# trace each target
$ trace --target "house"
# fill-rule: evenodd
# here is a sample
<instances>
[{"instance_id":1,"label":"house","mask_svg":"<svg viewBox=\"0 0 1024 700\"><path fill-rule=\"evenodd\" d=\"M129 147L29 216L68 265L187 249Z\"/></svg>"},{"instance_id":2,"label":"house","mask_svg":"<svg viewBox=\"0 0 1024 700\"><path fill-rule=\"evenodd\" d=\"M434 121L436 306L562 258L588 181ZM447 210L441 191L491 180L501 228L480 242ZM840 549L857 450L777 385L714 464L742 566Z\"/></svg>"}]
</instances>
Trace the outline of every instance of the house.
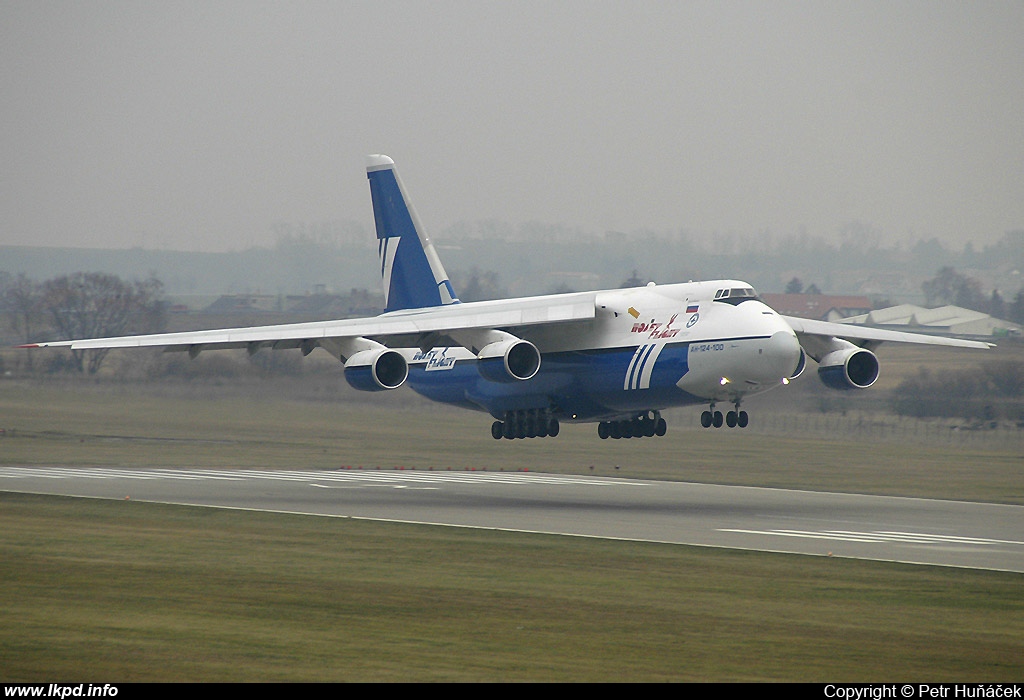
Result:
<instances>
[{"instance_id":1,"label":"house","mask_svg":"<svg viewBox=\"0 0 1024 700\"><path fill-rule=\"evenodd\" d=\"M816 320L833 321L851 316L868 313L872 310L873 306L869 299L863 296L843 296L816 294L760 294L763 301L780 314Z\"/></svg>"}]
</instances>

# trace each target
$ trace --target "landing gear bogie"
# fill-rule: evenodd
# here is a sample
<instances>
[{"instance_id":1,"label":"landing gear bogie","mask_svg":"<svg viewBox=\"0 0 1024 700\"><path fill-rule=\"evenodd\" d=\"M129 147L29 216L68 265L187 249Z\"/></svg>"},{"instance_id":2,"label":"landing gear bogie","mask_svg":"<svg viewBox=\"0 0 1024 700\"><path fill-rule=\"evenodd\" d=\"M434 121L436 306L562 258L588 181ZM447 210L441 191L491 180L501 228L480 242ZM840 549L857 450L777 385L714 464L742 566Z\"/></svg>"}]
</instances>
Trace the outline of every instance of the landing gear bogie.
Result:
<instances>
[{"instance_id":1,"label":"landing gear bogie","mask_svg":"<svg viewBox=\"0 0 1024 700\"><path fill-rule=\"evenodd\" d=\"M504 421L494 421L491 426L491 434L494 439L516 439L554 437L559 434L559 422L548 411L536 410L523 410L521 411L505 411Z\"/></svg>"},{"instance_id":2,"label":"landing gear bogie","mask_svg":"<svg viewBox=\"0 0 1024 700\"><path fill-rule=\"evenodd\" d=\"M616 421L605 421L598 424L598 435L600 439L621 439L663 436L667 433L667 422L660 416L660 412L656 411L642 414L632 419Z\"/></svg>"}]
</instances>

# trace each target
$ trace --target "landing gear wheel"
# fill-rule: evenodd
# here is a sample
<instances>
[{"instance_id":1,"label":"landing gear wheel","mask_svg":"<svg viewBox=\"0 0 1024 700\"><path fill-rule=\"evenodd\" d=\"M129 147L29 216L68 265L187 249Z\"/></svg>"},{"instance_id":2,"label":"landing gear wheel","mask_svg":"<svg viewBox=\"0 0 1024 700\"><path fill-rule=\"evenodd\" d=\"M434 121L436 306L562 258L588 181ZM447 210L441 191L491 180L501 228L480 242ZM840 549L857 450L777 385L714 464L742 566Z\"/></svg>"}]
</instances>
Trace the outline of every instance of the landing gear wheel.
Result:
<instances>
[{"instance_id":1,"label":"landing gear wheel","mask_svg":"<svg viewBox=\"0 0 1024 700\"><path fill-rule=\"evenodd\" d=\"M598 423L598 434L599 438L603 440L608 438L609 434L608 423L604 422Z\"/></svg>"},{"instance_id":2,"label":"landing gear wheel","mask_svg":"<svg viewBox=\"0 0 1024 700\"><path fill-rule=\"evenodd\" d=\"M700 421L702 427L707 428L711 427L713 421L713 417L711 411L705 410L701 415Z\"/></svg>"},{"instance_id":3,"label":"landing gear wheel","mask_svg":"<svg viewBox=\"0 0 1024 700\"><path fill-rule=\"evenodd\" d=\"M547 430L547 435L551 437L556 437L559 433L560 428L559 423L557 419L552 418L548 423Z\"/></svg>"},{"instance_id":4,"label":"landing gear wheel","mask_svg":"<svg viewBox=\"0 0 1024 700\"><path fill-rule=\"evenodd\" d=\"M493 421L491 428L491 433L492 437L496 440L502 439L503 435L503 431L504 425L499 421Z\"/></svg>"},{"instance_id":5,"label":"landing gear wheel","mask_svg":"<svg viewBox=\"0 0 1024 700\"><path fill-rule=\"evenodd\" d=\"M527 416L524 421L523 430L526 438L533 438L537 437L536 422L532 416Z\"/></svg>"},{"instance_id":6,"label":"landing gear wheel","mask_svg":"<svg viewBox=\"0 0 1024 700\"><path fill-rule=\"evenodd\" d=\"M746 428L749 422L749 418L746 411L740 411L738 415L738 426L741 428Z\"/></svg>"},{"instance_id":7,"label":"landing gear wheel","mask_svg":"<svg viewBox=\"0 0 1024 700\"><path fill-rule=\"evenodd\" d=\"M719 411L715 411L713 415L713 424L716 429L722 427L724 421L723 414Z\"/></svg>"},{"instance_id":8,"label":"landing gear wheel","mask_svg":"<svg viewBox=\"0 0 1024 700\"><path fill-rule=\"evenodd\" d=\"M654 434L660 437L665 435L667 431L667 421L663 418L657 418Z\"/></svg>"},{"instance_id":9,"label":"landing gear wheel","mask_svg":"<svg viewBox=\"0 0 1024 700\"><path fill-rule=\"evenodd\" d=\"M731 428L736 427L738 418L736 411L729 411L726 415L725 419L727 425Z\"/></svg>"}]
</instances>

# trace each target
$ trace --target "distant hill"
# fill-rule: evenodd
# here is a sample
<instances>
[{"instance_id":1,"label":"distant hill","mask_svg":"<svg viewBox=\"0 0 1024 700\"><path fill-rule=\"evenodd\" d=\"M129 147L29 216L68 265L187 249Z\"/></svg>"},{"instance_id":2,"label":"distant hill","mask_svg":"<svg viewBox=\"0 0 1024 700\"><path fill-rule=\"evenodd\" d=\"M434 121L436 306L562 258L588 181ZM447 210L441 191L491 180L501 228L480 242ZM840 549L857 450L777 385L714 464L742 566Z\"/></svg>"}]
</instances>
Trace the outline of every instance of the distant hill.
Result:
<instances>
[{"instance_id":1,"label":"distant hill","mask_svg":"<svg viewBox=\"0 0 1024 700\"><path fill-rule=\"evenodd\" d=\"M209 295L254 293L277 294L306 294L321 284L329 291L347 291L354 287L376 288L379 284L375 269L375 252L372 248L360 249L350 256L337 249L320 246L308 253L298 254L293 250L263 249L255 248L236 252L210 253L132 249L125 250L0 246L0 270L15 274L23 273L38 281L80 271L109 273L128 279L141 279L154 276L162 281L168 296Z\"/></svg>"},{"instance_id":2,"label":"distant hill","mask_svg":"<svg viewBox=\"0 0 1024 700\"><path fill-rule=\"evenodd\" d=\"M495 288L514 296L618 287L634 275L660 283L729 277L748 281L761 293L780 292L794 276L826 294L859 295L909 302L922 302L921 283L947 265L978 279L985 294L998 287L1009 300L1024 283L1024 231L1008 231L1000 241L981 250L951 251L933 238L908 246L886 247L870 236L850 236L840 245L807 234L745 238L729 235L702 236L685 231L587 234L566 227L532 224L514 227L493 222L454 225L431 236L458 292L475 274L497 273ZM0 246L0 272L23 273L39 281L74 272L108 272L129 280L155 276L164 283L167 297L216 296L227 294L302 295L313 293L347 294L353 289L380 290L375 240L371 231L347 230L345 238L327 239L300 234L284 236L274 248L254 248L235 252L207 253L139 249L121 250Z\"/></svg>"}]
</instances>

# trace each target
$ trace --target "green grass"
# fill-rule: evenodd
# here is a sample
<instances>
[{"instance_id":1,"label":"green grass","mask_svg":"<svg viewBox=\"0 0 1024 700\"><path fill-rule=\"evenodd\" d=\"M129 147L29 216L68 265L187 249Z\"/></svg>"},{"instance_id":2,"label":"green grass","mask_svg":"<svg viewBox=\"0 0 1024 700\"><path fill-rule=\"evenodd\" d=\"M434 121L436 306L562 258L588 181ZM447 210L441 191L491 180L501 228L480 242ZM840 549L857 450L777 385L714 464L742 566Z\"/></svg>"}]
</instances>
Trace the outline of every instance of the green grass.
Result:
<instances>
[{"instance_id":1,"label":"green grass","mask_svg":"<svg viewBox=\"0 0 1024 700\"><path fill-rule=\"evenodd\" d=\"M255 680L601 680L1018 681L1024 656L1024 599L1021 575L836 559L143 504L0 493L0 678L6 681ZM310 378L208 386L90 382L0 382L0 465L41 465L328 469L340 466L531 470L1023 503L1023 451L978 440L933 444L874 438L833 417L763 415L758 427L745 431L700 431L690 410L672 416L669 436L658 440L598 441L591 426L565 426L557 440L491 441L488 417L427 404L406 391L358 402Z\"/></svg>"},{"instance_id":2,"label":"green grass","mask_svg":"<svg viewBox=\"0 0 1024 700\"><path fill-rule=\"evenodd\" d=\"M378 401L312 401L274 394L288 379L257 385L262 394L252 398L235 387L212 387L180 395L158 385L88 383L56 385L5 382L0 387L0 465L54 464L80 466L333 469L343 466L451 469L532 470L817 490L1024 503L1024 453L1019 442L987 443L981 435L961 443L944 434L933 442L875 438L870 420L861 429L853 419L805 414L753 413L758 425L747 430L703 430L696 426L696 410L673 412L667 437L641 440L598 441L593 425L565 425L556 439L499 441L489 438L489 416L430 405L406 390ZM905 422L909 432L917 423Z\"/></svg>"},{"instance_id":3,"label":"green grass","mask_svg":"<svg viewBox=\"0 0 1024 700\"><path fill-rule=\"evenodd\" d=\"M128 502L0 494L0 594L0 675L6 681L335 680L715 680L894 681L912 678L955 681L1019 681L1024 648L1024 607L1020 575L685 547L206 509Z\"/></svg>"}]
</instances>

